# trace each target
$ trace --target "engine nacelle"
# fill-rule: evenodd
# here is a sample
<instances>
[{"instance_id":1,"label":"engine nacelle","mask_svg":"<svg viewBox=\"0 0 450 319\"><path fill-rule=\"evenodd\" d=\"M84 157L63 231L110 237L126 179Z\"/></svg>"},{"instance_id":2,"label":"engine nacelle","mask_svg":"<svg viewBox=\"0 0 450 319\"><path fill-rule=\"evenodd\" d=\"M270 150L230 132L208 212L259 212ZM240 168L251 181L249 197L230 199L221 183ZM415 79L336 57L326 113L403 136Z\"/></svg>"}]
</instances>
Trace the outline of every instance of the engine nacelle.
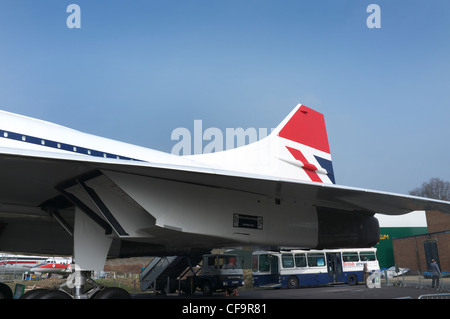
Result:
<instances>
[{"instance_id":1,"label":"engine nacelle","mask_svg":"<svg viewBox=\"0 0 450 319\"><path fill-rule=\"evenodd\" d=\"M355 248L372 247L378 243L379 239L379 223L372 213L364 211L348 211L322 207L317 207L318 223L318 249L333 248Z\"/></svg>"}]
</instances>

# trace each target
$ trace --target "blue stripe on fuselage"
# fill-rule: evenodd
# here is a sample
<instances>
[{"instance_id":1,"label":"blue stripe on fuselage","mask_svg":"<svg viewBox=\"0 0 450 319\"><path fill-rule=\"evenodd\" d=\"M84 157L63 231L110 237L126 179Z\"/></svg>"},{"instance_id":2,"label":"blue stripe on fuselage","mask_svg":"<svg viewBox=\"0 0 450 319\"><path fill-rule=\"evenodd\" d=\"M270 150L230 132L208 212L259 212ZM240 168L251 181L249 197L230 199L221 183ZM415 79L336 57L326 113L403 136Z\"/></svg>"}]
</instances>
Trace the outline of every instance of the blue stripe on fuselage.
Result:
<instances>
[{"instance_id":1,"label":"blue stripe on fuselage","mask_svg":"<svg viewBox=\"0 0 450 319\"><path fill-rule=\"evenodd\" d=\"M135 159L110 153L89 149L82 147L74 145L63 143L58 142L51 140L39 138L36 137L9 131L0 130L0 138L5 138L22 142L27 143L33 144L45 147L57 149L90 156L98 157L111 158L124 160L128 160L141 161L139 160Z\"/></svg>"}]
</instances>

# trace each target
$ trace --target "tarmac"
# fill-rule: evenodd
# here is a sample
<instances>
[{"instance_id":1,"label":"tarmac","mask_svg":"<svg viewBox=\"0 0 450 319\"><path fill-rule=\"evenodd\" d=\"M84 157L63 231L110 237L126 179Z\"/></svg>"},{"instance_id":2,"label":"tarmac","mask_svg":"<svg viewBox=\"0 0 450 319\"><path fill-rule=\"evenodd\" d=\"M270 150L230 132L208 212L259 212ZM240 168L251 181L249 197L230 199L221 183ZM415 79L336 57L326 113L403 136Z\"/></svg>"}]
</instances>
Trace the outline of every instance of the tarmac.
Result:
<instances>
[{"instance_id":1,"label":"tarmac","mask_svg":"<svg viewBox=\"0 0 450 319\"><path fill-rule=\"evenodd\" d=\"M133 299L224 299L236 301L246 299L258 300L263 299L285 300L300 299L317 299L321 300L344 299L352 300L373 299L450 299L450 278L441 278L441 283L440 287L431 288L431 279L418 278L417 276L407 276L396 278L386 280L382 278L380 288L369 288L363 284L352 286L344 284L339 284L316 287L303 287L295 289L280 288L282 289L265 288L239 289L239 296L227 296L223 293L215 293L210 297L205 297L199 292L189 296L174 294L166 296L147 294L140 294L132 295Z\"/></svg>"},{"instance_id":2,"label":"tarmac","mask_svg":"<svg viewBox=\"0 0 450 319\"><path fill-rule=\"evenodd\" d=\"M223 318L280 318L285 316L296 317L303 315L324 316L348 315L391 316L414 316L421 315L424 310L432 309L434 314L446 313L450 304L449 300L439 300L423 301L423 299L450 299L450 278L441 279L443 284L439 289L431 287L431 280L423 279L417 280L417 277L400 280L390 280L381 282L380 288L369 288L363 284L352 286L340 284L317 287L303 287L296 289L268 289L264 288L240 289L238 296L227 296L223 293L215 293L210 297L204 297L200 291L190 296L173 294L165 296L149 294L132 295L133 299L147 299L142 301L131 302L131 304L143 302L144 306L161 310L170 317L185 318L189 317L196 318L208 317Z\"/></svg>"}]
</instances>

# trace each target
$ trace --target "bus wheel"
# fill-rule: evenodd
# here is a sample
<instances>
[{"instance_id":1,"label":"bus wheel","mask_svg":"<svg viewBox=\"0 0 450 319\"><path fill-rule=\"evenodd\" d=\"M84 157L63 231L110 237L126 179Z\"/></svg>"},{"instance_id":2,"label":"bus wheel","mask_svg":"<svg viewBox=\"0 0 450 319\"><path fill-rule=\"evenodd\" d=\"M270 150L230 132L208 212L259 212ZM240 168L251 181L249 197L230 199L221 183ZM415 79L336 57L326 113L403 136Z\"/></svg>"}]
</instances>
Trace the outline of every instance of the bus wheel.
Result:
<instances>
[{"instance_id":1,"label":"bus wheel","mask_svg":"<svg viewBox=\"0 0 450 319\"><path fill-rule=\"evenodd\" d=\"M288 288L291 289L295 289L299 287L299 285L298 278L294 276L290 276L288 279Z\"/></svg>"},{"instance_id":2,"label":"bus wheel","mask_svg":"<svg viewBox=\"0 0 450 319\"><path fill-rule=\"evenodd\" d=\"M352 274L348 276L348 283L350 286L357 285L358 282L357 277L355 274Z\"/></svg>"}]
</instances>

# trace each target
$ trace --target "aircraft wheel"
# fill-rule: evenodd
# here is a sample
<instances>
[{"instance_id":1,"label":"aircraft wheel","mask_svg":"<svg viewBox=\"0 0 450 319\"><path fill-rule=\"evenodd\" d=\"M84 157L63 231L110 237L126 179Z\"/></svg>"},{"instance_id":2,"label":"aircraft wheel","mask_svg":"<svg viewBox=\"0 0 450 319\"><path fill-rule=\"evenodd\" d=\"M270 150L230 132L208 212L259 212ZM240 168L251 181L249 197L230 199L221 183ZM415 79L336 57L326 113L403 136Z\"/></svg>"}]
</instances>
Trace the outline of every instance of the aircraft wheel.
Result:
<instances>
[{"instance_id":1,"label":"aircraft wheel","mask_svg":"<svg viewBox=\"0 0 450 319\"><path fill-rule=\"evenodd\" d=\"M68 294L60 290L48 290L38 295L36 299L72 299L72 297Z\"/></svg>"},{"instance_id":2,"label":"aircraft wheel","mask_svg":"<svg viewBox=\"0 0 450 319\"><path fill-rule=\"evenodd\" d=\"M27 292L19 298L22 299L37 299L37 297L41 294L47 292L45 291L49 291L46 289L34 289Z\"/></svg>"},{"instance_id":3,"label":"aircraft wheel","mask_svg":"<svg viewBox=\"0 0 450 319\"><path fill-rule=\"evenodd\" d=\"M131 299L131 297L129 293L125 290L121 288L113 287L111 288L106 288L100 291L95 294L94 299Z\"/></svg>"},{"instance_id":4,"label":"aircraft wheel","mask_svg":"<svg viewBox=\"0 0 450 319\"><path fill-rule=\"evenodd\" d=\"M1 283L0 284L0 299L13 299L13 293L11 289L8 285Z\"/></svg>"}]
</instances>

